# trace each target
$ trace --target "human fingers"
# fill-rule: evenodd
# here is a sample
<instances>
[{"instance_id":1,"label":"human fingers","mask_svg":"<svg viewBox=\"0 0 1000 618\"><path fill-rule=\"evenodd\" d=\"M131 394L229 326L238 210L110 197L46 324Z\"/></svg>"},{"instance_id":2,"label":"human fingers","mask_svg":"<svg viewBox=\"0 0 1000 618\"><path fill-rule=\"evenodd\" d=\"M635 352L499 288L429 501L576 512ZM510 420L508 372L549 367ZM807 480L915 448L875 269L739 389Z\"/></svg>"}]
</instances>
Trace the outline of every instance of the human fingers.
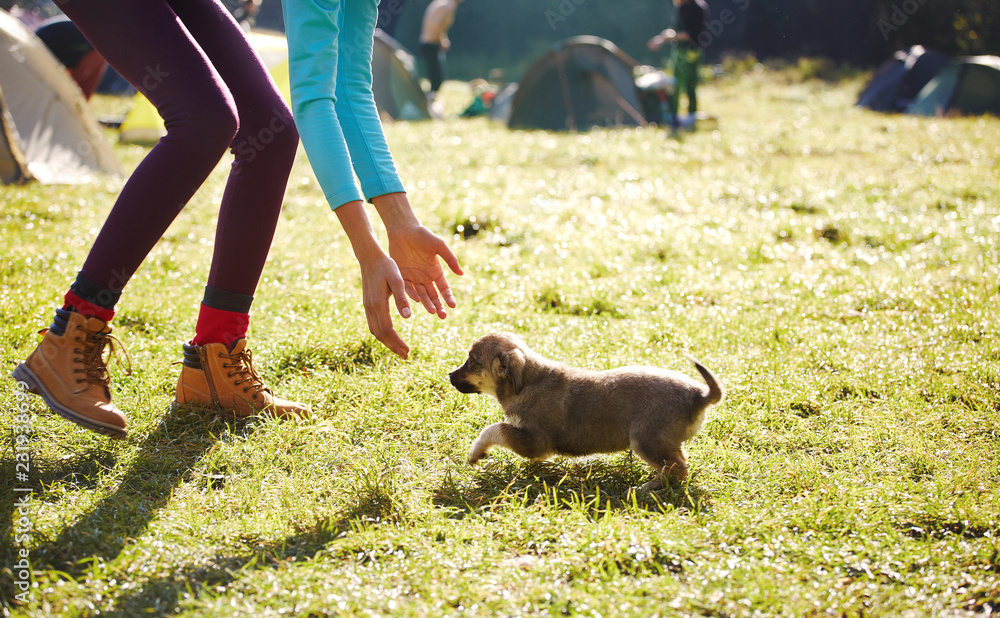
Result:
<instances>
[{"instance_id":1,"label":"human fingers","mask_svg":"<svg viewBox=\"0 0 1000 618\"><path fill-rule=\"evenodd\" d=\"M437 314L443 311L443 306L433 287L428 285L418 284L415 287L418 293L421 302L428 313Z\"/></svg>"},{"instance_id":2,"label":"human fingers","mask_svg":"<svg viewBox=\"0 0 1000 618\"><path fill-rule=\"evenodd\" d=\"M370 332L384 345L391 351L405 360L408 356L408 346L393 328L387 301L376 305L365 307L366 316Z\"/></svg>"},{"instance_id":3,"label":"human fingers","mask_svg":"<svg viewBox=\"0 0 1000 618\"><path fill-rule=\"evenodd\" d=\"M384 345L400 357L406 359L409 348L394 329L389 308L389 298L394 297L397 310L402 317L409 318L411 313L405 294L403 281L396 269L389 271L373 272L363 278L365 290L363 298L365 312L370 332ZM393 264L388 259L387 264Z\"/></svg>"},{"instance_id":4,"label":"human fingers","mask_svg":"<svg viewBox=\"0 0 1000 618\"><path fill-rule=\"evenodd\" d=\"M402 277L391 277L388 281L389 291L395 302L398 313L404 318L409 318L412 314L407 296L407 287L413 287L402 280Z\"/></svg>"},{"instance_id":5,"label":"human fingers","mask_svg":"<svg viewBox=\"0 0 1000 618\"><path fill-rule=\"evenodd\" d=\"M410 299L414 301L420 302L420 298L413 283L409 280L405 280L404 286L405 292Z\"/></svg>"},{"instance_id":6,"label":"human fingers","mask_svg":"<svg viewBox=\"0 0 1000 618\"><path fill-rule=\"evenodd\" d=\"M445 303L450 307L453 308L457 307L457 303L445 276L443 275L434 282L438 290L443 298Z\"/></svg>"},{"instance_id":7,"label":"human fingers","mask_svg":"<svg viewBox=\"0 0 1000 618\"><path fill-rule=\"evenodd\" d=\"M464 275L464 271L461 266L457 257L442 241L442 248L438 253L439 255L445 262L448 265L452 272L459 276Z\"/></svg>"}]
</instances>

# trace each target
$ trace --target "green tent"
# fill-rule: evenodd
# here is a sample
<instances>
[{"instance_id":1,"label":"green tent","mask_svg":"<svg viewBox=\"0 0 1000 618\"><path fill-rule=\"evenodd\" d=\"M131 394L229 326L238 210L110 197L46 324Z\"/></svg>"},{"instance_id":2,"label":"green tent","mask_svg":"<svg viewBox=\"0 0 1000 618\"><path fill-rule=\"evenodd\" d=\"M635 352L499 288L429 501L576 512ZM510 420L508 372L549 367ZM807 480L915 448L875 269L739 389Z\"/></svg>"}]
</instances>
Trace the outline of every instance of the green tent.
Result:
<instances>
[{"instance_id":1,"label":"green tent","mask_svg":"<svg viewBox=\"0 0 1000 618\"><path fill-rule=\"evenodd\" d=\"M423 120L432 118L432 114L427 104L426 95L422 89L417 76L413 57L394 39L380 30L376 30L373 48L372 70L373 76L373 95L380 114L395 120Z\"/></svg>"},{"instance_id":2,"label":"green tent","mask_svg":"<svg viewBox=\"0 0 1000 618\"><path fill-rule=\"evenodd\" d=\"M637 63L609 41L594 36L580 36L567 39L557 44L528 68L520 82L511 102L508 126L513 129L541 129L557 131L581 131L596 127L637 126L645 125L633 75Z\"/></svg>"},{"instance_id":3,"label":"green tent","mask_svg":"<svg viewBox=\"0 0 1000 618\"><path fill-rule=\"evenodd\" d=\"M920 91L915 99L907 108L908 113L927 116L962 115L974 115L989 114L1000 116L1000 56L977 56L964 58L943 69Z\"/></svg>"}]
</instances>

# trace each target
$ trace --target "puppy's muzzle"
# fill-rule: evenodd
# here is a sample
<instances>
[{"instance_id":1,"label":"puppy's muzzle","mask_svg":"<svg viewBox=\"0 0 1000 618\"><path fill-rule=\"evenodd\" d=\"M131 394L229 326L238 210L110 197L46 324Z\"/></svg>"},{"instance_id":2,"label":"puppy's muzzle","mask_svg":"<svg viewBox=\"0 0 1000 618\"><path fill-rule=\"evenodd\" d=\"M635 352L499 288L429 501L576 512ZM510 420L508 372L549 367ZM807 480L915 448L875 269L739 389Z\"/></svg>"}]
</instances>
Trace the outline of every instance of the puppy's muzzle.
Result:
<instances>
[{"instance_id":1,"label":"puppy's muzzle","mask_svg":"<svg viewBox=\"0 0 1000 618\"><path fill-rule=\"evenodd\" d=\"M449 378L452 385L460 392L466 394L475 394L480 392L478 388L466 380L466 374L462 367L453 371L449 374Z\"/></svg>"}]
</instances>

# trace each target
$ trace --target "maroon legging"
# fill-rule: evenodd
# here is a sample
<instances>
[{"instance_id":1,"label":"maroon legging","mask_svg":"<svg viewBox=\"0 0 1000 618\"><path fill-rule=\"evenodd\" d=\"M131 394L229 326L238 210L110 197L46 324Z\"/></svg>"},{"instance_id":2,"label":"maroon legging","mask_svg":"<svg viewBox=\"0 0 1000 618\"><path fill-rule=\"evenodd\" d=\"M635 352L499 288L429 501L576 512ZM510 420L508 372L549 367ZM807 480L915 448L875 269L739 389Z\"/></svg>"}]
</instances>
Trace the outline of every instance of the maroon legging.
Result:
<instances>
[{"instance_id":1,"label":"maroon legging","mask_svg":"<svg viewBox=\"0 0 1000 618\"><path fill-rule=\"evenodd\" d=\"M93 283L119 293L163 233L230 148L235 156L221 203L212 264L208 280L210 286L238 294L253 295L272 240L298 139L289 108L242 31L219 0L102 0L59 3L62 9L107 61L151 101L165 121L167 134L155 145L126 182L81 271Z\"/></svg>"}]
</instances>

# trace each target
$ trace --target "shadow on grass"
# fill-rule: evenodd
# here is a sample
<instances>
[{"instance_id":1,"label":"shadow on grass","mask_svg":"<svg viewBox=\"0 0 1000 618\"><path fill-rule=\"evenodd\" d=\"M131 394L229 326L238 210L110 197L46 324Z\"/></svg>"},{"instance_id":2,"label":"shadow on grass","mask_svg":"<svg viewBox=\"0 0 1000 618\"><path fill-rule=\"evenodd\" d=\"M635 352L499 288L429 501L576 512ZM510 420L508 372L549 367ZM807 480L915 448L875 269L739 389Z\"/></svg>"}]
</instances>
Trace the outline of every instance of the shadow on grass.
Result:
<instances>
[{"instance_id":1,"label":"shadow on grass","mask_svg":"<svg viewBox=\"0 0 1000 618\"><path fill-rule=\"evenodd\" d=\"M457 507L464 517L484 505L512 502L521 503L539 498L556 501L560 508L570 508L583 504L595 518L610 511L621 509L639 509L652 512L707 511L707 494L689 483L672 483L669 488L657 492L631 491L632 483L638 481L637 466L632 466L631 474L621 474L622 468L629 467L627 461L616 465L599 462L569 465L545 463L509 464L500 469L481 473L473 491L464 493L448 482L435 493L435 502L440 506ZM277 542L259 544L249 551L230 555L218 554L207 564L189 565L145 582L115 600L112 608L101 615L124 618L142 614L169 616L181 612L184 598L195 600L222 593L249 571L278 570L300 561L308 561L362 522L379 521L394 516L383 493L366 491L349 509L336 518L319 521L311 528Z\"/></svg>"},{"instance_id":2,"label":"shadow on grass","mask_svg":"<svg viewBox=\"0 0 1000 618\"><path fill-rule=\"evenodd\" d=\"M377 497L371 504L360 503L338 518L319 521L310 529L273 543L260 543L250 551L231 555L216 555L208 564L185 566L161 577L148 580L129 594L121 596L115 600L113 609L101 613L106 616L128 618L141 614L161 616L173 615L181 610L181 600L185 597L196 599L217 594L217 590L226 588L249 571L281 568L297 561L311 560L332 542L353 528L358 520L370 520L373 514L381 511L384 505Z\"/></svg>"},{"instance_id":3,"label":"shadow on grass","mask_svg":"<svg viewBox=\"0 0 1000 618\"><path fill-rule=\"evenodd\" d=\"M188 478L193 467L215 443L219 434L229 429L248 434L254 430L253 422L241 421L231 426L217 416L183 408L170 411L134 451L133 458L114 489L62 531L57 538L43 541L31 551L34 568L57 570L75 578L87 570L94 559L113 561L131 539L141 535L160 509L167 504L175 488ZM99 469L109 469L113 464L107 461L107 452L96 451L91 454L76 456L44 472L41 479L42 486L78 478L81 473L89 484L99 473Z\"/></svg>"},{"instance_id":4,"label":"shadow on grass","mask_svg":"<svg viewBox=\"0 0 1000 618\"><path fill-rule=\"evenodd\" d=\"M599 459L583 461L533 462L506 458L488 463L477 471L471 486L460 486L450 477L434 492L434 503L440 507L455 509L459 518L485 508L490 509L507 504L532 504L540 501L553 508L582 510L593 520L607 514L627 510L665 513L675 511L703 513L710 509L710 495L691 480L681 481L671 480L663 490L647 491L639 487L652 477L646 465L636 465L637 461L632 455L609 460Z\"/></svg>"},{"instance_id":5,"label":"shadow on grass","mask_svg":"<svg viewBox=\"0 0 1000 618\"><path fill-rule=\"evenodd\" d=\"M100 476L115 468L116 455L109 450L94 450L84 454L77 453L43 464L36 455L28 460L30 483L17 482L17 461L13 455L8 460L6 451L0 465L0 492L0 538L10 539L11 543L0 545L0 609L10 606L14 599L13 595L24 590L15 590L13 572L16 565L21 563L20 551L28 546L39 535L32 525L34 514L39 507L40 488L56 484L69 484L78 489L93 490L97 488ZM30 549L28 558L32 568L37 568L36 549ZM22 506L19 500L27 500ZM39 439L36 434L31 441Z\"/></svg>"},{"instance_id":6,"label":"shadow on grass","mask_svg":"<svg viewBox=\"0 0 1000 618\"><path fill-rule=\"evenodd\" d=\"M167 505L176 487L189 480L192 470L225 431L246 437L255 429L253 421L231 422L193 410L172 410L135 450L133 459L112 491L60 533L57 539L45 539L31 550L31 565L35 571L55 571L58 578L82 580L97 559L113 563L131 540L142 535L159 510ZM361 478L359 494L340 516L316 522L312 528L274 543L261 543L240 554L218 555L207 564L189 565L135 586L120 596L111 588L108 592L115 597L112 609L101 614L116 616L154 615L165 616L177 613L183 596L212 596L217 588L227 586L249 569L275 569L281 564L311 557L359 523L392 520L399 506L377 480ZM116 458L111 451L96 449L48 464L37 476L40 486L69 482L96 490L102 476L115 468ZM13 500L0 503L4 516L0 530L12 534L11 513L17 513ZM7 594L14 586L10 571L0 572L5 585L0 601L0 612L14 600ZM13 478L13 460L7 460L2 467L10 469ZM1 551L10 565L13 553Z\"/></svg>"},{"instance_id":7,"label":"shadow on grass","mask_svg":"<svg viewBox=\"0 0 1000 618\"><path fill-rule=\"evenodd\" d=\"M489 508L505 503L523 503L541 499L556 504L558 508L585 508L594 519L614 510L640 510L659 513L679 511L704 512L708 507L707 494L692 483L673 483L666 489L656 492L634 491L631 487L645 480L646 470L629 457L609 462L604 461L545 463L499 462L481 471L472 490L461 490L449 479L435 493L435 504L457 510L462 517L484 507ZM102 615L128 617L143 613L166 617L181 612L184 601L210 598L227 590L250 571L280 570L300 561L309 561L359 524L392 519L395 513L392 499L375 483L359 492L357 499L336 517L316 522L311 528L276 542L260 543L244 552L217 555L207 563L185 566L142 583L114 600L114 606Z\"/></svg>"}]
</instances>

